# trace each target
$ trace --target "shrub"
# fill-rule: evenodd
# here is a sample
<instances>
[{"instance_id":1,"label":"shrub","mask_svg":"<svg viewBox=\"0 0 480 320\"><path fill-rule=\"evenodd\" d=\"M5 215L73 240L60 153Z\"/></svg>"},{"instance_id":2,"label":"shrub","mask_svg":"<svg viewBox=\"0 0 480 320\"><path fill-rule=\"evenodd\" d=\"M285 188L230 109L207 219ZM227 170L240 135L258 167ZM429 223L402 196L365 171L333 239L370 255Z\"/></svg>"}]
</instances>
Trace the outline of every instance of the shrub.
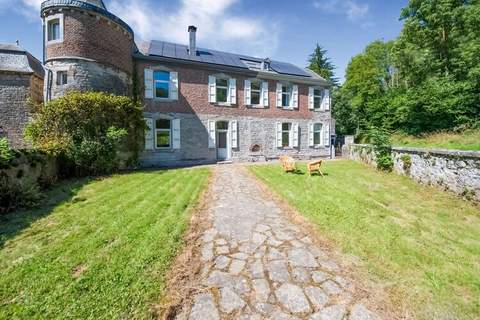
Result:
<instances>
[{"instance_id":1,"label":"shrub","mask_svg":"<svg viewBox=\"0 0 480 320\"><path fill-rule=\"evenodd\" d=\"M403 163L403 168L405 172L409 173L412 163L411 156L406 154L405 154L400 157L400 158Z\"/></svg>"},{"instance_id":2,"label":"shrub","mask_svg":"<svg viewBox=\"0 0 480 320\"><path fill-rule=\"evenodd\" d=\"M10 164L15 155L13 150L10 147L8 140L5 138L1 138L0 141L0 169L8 167Z\"/></svg>"},{"instance_id":3,"label":"shrub","mask_svg":"<svg viewBox=\"0 0 480 320\"><path fill-rule=\"evenodd\" d=\"M0 173L0 214L9 212L21 208L26 208L36 206L42 198L42 194L37 183L20 182L17 180L12 180L4 173Z\"/></svg>"},{"instance_id":4,"label":"shrub","mask_svg":"<svg viewBox=\"0 0 480 320\"><path fill-rule=\"evenodd\" d=\"M120 167L119 152L124 151L130 154L129 163L135 163L140 149L140 143L145 127L141 108L139 104L126 97L94 92L87 93L71 92L65 96L49 102L43 106L34 106L34 121L27 127L26 134L32 141L34 146L50 155L57 156L60 160L64 173L79 175L97 175L112 172Z\"/></svg>"},{"instance_id":5,"label":"shrub","mask_svg":"<svg viewBox=\"0 0 480 320\"><path fill-rule=\"evenodd\" d=\"M390 138L390 134L386 130L377 128L371 128L369 132L369 137L373 147L376 157L377 168L381 170L388 171L392 171L393 167L393 160L391 152L392 148Z\"/></svg>"}]
</instances>

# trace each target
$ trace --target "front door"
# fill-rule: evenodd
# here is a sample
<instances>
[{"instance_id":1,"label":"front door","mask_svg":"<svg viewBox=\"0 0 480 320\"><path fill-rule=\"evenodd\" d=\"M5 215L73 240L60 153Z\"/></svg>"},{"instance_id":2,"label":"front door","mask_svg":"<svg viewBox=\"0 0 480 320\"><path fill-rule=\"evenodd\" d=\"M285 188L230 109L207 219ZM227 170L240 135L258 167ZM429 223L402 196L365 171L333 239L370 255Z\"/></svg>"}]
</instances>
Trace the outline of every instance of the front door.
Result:
<instances>
[{"instance_id":1,"label":"front door","mask_svg":"<svg viewBox=\"0 0 480 320\"><path fill-rule=\"evenodd\" d=\"M216 139L217 143L217 159L222 161L230 159L229 158L229 151L228 146L229 148L228 135L229 135L228 130L228 122L226 121L220 121L216 123L216 129L217 135Z\"/></svg>"}]
</instances>

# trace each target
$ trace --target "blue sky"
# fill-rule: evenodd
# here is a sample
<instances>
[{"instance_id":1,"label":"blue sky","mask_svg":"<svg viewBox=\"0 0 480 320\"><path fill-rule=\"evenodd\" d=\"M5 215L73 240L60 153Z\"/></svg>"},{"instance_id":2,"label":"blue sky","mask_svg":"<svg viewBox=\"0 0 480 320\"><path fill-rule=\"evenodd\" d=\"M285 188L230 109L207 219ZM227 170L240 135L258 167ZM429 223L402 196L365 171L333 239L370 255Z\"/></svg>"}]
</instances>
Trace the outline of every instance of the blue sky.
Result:
<instances>
[{"instance_id":1,"label":"blue sky","mask_svg":"<svg viewBox=\"0 0 480 320\"><path fill-rule=\"evenodd\" d=\"M400 32L402 25L398 18L401 9L407 4L407 0L386 1L382 0L273 0L269 1L245 0L105 0L107 7L131 25L135 32L137 40L147 39L156 39L184 43L188 41L187 26L194 23L198 28L198 46L213 49L231 51L261 57L270 57L274 59L291 62L300 66L305 66L308 56L313 50L316 42L327 49L333 62L337 66L336 75L343 80L345 69L351 57L361 52L367 44L377 39L389 40L395 38ZM0 42L14 42L18 39L23 47L41 59L41 23L38 12L41 0L0 0Z\"/></svg>"}]
</instances>

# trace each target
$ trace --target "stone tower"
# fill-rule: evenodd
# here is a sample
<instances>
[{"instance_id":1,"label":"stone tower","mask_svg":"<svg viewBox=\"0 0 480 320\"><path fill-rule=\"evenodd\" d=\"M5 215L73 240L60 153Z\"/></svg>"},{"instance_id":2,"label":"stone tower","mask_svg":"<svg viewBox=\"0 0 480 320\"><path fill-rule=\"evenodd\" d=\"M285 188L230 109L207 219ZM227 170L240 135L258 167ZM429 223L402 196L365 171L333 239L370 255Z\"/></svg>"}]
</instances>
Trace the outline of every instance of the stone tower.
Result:
<instances>
[{"instance_id":1,"label":"stone tower","mask_svg":"<svg viewBox=\"0 0 480 320\"><path fill-rule=\"evenodd\" d=\"M41 15L44 26L44 64L47 71L45 78L45 101L64 95L69 90L109 92L120 95L131 95L133 66L132 53L134 46L134 35L132 29L122 20L108 11L102 0L90 0L86 1L70 0L49 0L42 3L41 8Z\"/></svg>"}]
</instances>

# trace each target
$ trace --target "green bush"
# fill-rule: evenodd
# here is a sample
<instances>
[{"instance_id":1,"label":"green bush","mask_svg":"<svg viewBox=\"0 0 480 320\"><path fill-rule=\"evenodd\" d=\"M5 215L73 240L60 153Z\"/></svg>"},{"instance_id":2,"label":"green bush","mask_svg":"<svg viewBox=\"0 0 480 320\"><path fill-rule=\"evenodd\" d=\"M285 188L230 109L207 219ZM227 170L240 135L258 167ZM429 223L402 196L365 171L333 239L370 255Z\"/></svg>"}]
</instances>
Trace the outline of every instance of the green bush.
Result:
<instances>
[{"instance_id":1,"label":"green bush","mask_svg":"<svg viewBox=\"0 0 480 320\"><path fill-rule=\"evenodd\" d=\"M39 186L37 183L21 182L11 179L4 173L0 172L0 214L10 212L20 208L27 208L36 206L42 198L42 194Z\"/></svg>"},{"instance_id":2,"label":"green bush","mask_svg":"<svg viewBox=\"0 0 480 320\"><path fill-rule=\"evenodd\" d=\"M393 167L392 148L390 138L390 134L386 130L377 128L371 128L369 132L369 137L373 147L376 157L377 168L381 170L388 171L392 171Z\"/></svg>"},{"instance_id":3,"label":"green bush","mask_svg":"<svg viewBox=\"0 0 480 320\"><path fill-rule=\"evenodd\" d=\"M409 173L411 168L412 162L411 156L405 154L400 157L403 163L403 167L404 171L408 173L408 171Z\"/></svg>"},{"instance_id":4,"label":"green bush","mask_svg":"<svg viewBox=\"0 0 480 320\"><path fill-rule=\"evenodd\" d=\"M10 147L8 140L5 138L1 138L0 141L0 169L8 167L15 155L14 152Z\"/></svg>"},{"instance_id":5,"label":"green bush","mask_svg":"<svg viewBox=\"0 0 480 320\"><path fill-rule=\"evenodd\" d=\"M51 101L44 105L34 106L34 121L27 127L26 134L36 148L59 158L64 174L87 175L97 175L112 172L119 168L120 164L119 152L127 152L130 156L129 163L135 163L140 149L140 143L145 127L141 106L127 97L94 92L87 93L71 92L64 97Z\"/></svg>"}]
</instances>

